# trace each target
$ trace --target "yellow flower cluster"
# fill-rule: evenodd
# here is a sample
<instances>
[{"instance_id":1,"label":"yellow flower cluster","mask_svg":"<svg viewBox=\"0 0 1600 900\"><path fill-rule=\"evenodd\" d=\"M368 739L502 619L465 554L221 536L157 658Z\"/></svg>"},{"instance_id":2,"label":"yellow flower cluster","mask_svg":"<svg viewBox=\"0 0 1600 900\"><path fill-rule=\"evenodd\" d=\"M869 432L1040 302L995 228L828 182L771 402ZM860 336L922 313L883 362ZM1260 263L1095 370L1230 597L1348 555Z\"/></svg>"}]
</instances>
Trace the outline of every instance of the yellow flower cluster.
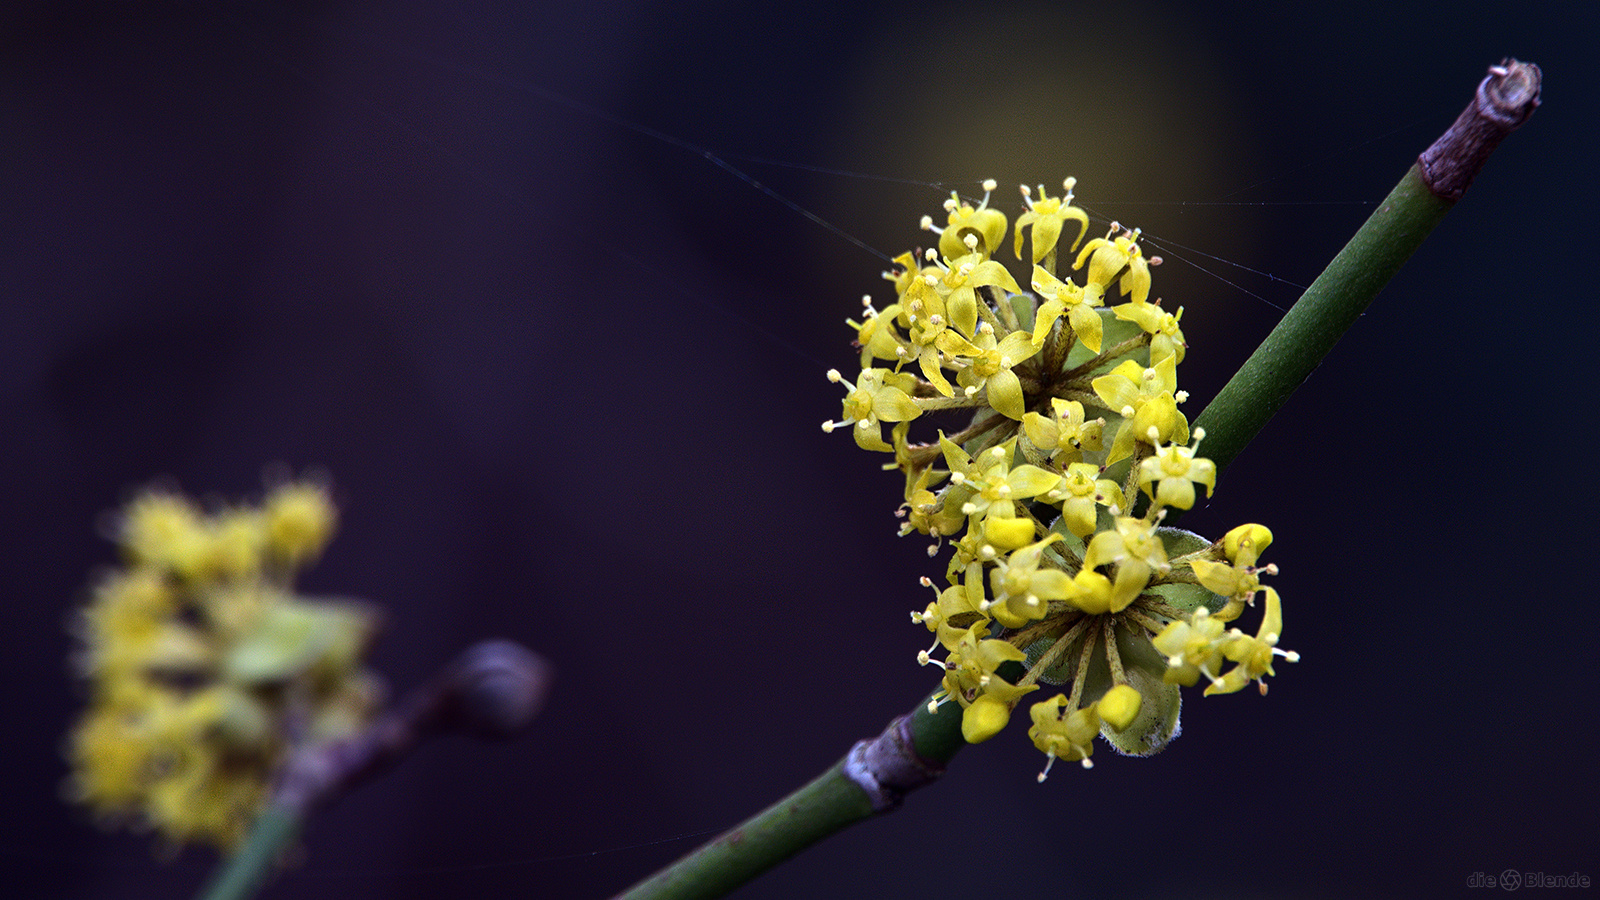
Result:
<instances>
[{"instance_id":1,"label":"yellow flower cluster","mask_svg":"<svg viewBox=\"0 0 1600 900\"><path fill-rule=\"evenodd\" d=\"M1161 523L1168 508L1188 510L1196 503L1196 484L1214 490L1217 466L1196 454L1204 433L1191 434L1176 373L1188 349L1176 313L1150 300L1151 268L1161 260L1144 256L1138 232L1117 225L1080 248L1090 217L1073 203L1074 178L1059 199L1022 187L1026 211L1015 223L1013 251L1031 267L1028 293L993 255L1006 240L1007 218L989 204L993 181L976 207L952 194L943 228L924 216L922 227L939 235L938 250L903 254L884 277L894 285L895 301L877 310L868 298L856 328L861 370L853 382L832 370L828 378L847 387L841 419L824 423L825 432L846 426L863 449L892 453L905 478L902 534L917 533L954 541L943 588L914 619L935 633L935 643L918 660L944 668L943 684L929 708L956 700L968 742L982 742L1002 730L1021 698L1044 683L1070 685L1069 692L1032 705L1030 738L1049 759L1088 761L1096 733L1126 755L1148 755L1161 749L1178 733L1179 687L1207 678L1207 694L1231 692L1271 674L1274 657L1298 658L1275 647L1283 624L1278 594L1258 580L1277 568L1256 564L1272 535L1263 525L1244 525L1215 542ZM932 442L911 441L911 423L925 415L962 416ZM1255 638L1226 627L1265 590L1265 614ZM1069 224L1076 238L1061 252Z\"/></svg>"},{"instance_id":2,"label":"yellow flower cluster","mask_svg":"<svg viewBox=\"0 0 1600 900\"><path fill-rule=\"evenodd\" d=\"M231 507L209 514L173 493L148 492L133 500L117 519L116 534L126 565L102 578L75 625L83 646L77 662L88 683L91 705L68 739L73 769L66 788L71 798L92 808L102 820L153 830L172 845L202 841L226 848L235 847L264 805L272 776L293 746L350 736L364 725L379 702L379 686L360 664L376 622L372 611L357 602L306 599L290 593L295 571L318 555L332 534L336 514L324 487L307 482L289 482L274 488L260 507Z\"/></svg>"}]
</instances>

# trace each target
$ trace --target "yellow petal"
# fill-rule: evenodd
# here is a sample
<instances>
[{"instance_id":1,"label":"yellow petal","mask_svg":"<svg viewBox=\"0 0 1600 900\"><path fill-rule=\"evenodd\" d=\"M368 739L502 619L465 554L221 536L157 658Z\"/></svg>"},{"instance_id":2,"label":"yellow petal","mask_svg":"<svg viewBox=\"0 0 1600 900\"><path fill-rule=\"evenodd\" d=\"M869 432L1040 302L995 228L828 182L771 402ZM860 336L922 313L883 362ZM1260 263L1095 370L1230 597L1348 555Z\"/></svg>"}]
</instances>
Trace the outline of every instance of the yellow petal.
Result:
<instances>
[{"instance_id":1,"label":"yellow petal","mask_svg":"<svg viewBox=\"0 0 1600 900\"><path fill-rule=\"evenodd\" d=\"M968 743L979 743L987 740L1000 732L1008 722L1011 711L1010 706L993 697L982 695L964 710L962 720L962 735Z\"/></svg>"},{"instance_id":2,"label":"yellow petal","mask_svg":"<svg viewBox=\"0 0 1600 900\"><path fill-rule=\"evenodd\" d=\"M1133 720L1140 710L1142 699L1138 691L1126 684L1120 684L1112 687L1095 705L1098 715L1115 731L1123 731Z\"/></svg>"}]
</instances>

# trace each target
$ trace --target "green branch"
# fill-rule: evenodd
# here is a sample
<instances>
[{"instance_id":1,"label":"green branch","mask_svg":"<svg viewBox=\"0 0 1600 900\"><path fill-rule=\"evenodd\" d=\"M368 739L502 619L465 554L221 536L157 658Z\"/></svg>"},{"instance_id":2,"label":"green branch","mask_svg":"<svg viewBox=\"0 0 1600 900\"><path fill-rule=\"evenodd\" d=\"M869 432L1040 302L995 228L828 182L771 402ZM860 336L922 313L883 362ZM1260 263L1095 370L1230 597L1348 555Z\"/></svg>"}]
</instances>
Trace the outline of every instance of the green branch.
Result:
<instances>
[{"instance_id":1,"label":"green branch","mask_svg":"<svg viewBox=\"0 0 1600 900\"><path fill-rule=\"evenodd\" d=\"M1220 469L1232 461L1321 360L1455 202L1499 140L1524 121L1538 104L1540 73L1536 67L1510 60L1491 69L1472 102L1449 131L1431 146L1194 424L1207 429L1204 450ZM709 900L723 895L817 841L852 824L895 808L908 791L933 781L963 744L957 710L929 714L925 707L895 720L878 739L862 742L818 778L621 895L615 900Z\"/></svg>"},{"instance_id":2,"label":"green branch","mask_svg":"<svg viewBox=\"0 0 1600 900\"><path fill-rule=\"evenodd\" d=\"M925 704L913 712L896 718L875 740L858 742L849 753L817 778L624 893L615 900L698 900L720 897L814 843L850 825L896 808L907 792L937 779L950 759L965 743L960 732L961 711L952 704L933 714Z\"/></svg>"},{"instance_id":3,"label":"green branch","mask_svg":"<svg viewBox=\"0 0 1600 900\"><path fill-rule=\"evenodd\" d=\"M1538 104L1540 74L1537 67L1509 60L1492 70L1457 123L1426 152L1194 424L1207 429L1206 453L1221 468L1229 464L1298 387L1455 202L1499 140L1523 122ZM877 738L858 742L847 755L810 783L626 892L618 900L686 900L719 897L826 836L897 807L909 792L937 780L963 743L958 709L930 713L925 705L894 720ZM478 717L480 701L449 680L351 744L316 749L290 765L290 776L242 849L211 885L209 900L246 898L265 881L282 850L294 839L307 812L369 772L396 759L439 724L469 712ZM541 666L533 699L521 705L530 716L548 679Z\"/></svg>"},{"instance_id":4,"label":"green branch","mask_svg":"<svg viewBox=\"0 0 1600 900\"><path fill-rule=\"evenodd\" d=\"M1204 453L1221 470L1231 463L1315 368L1460 197L1498 141L1522 123L1539 104L1540 72L1536 66L1509 60L1491 71L1454 125L1422 155L1383 202L1195 421L1195 427L1205 429Z\"/></svg>"}]
</instances>

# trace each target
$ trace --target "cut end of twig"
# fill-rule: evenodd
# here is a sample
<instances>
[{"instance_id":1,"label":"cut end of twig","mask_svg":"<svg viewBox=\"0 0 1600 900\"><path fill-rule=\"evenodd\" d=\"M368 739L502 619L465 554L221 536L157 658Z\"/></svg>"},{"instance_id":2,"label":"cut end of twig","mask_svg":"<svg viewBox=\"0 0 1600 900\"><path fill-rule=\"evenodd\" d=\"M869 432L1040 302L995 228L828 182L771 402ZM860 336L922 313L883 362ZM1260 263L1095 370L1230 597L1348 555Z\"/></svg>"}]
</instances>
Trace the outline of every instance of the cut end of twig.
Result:
<instances>
[{"instance_id":1,"label":"cut end of twig","mask_svg":"<svg viewBox=\"0 0 1600 900\"><path fill-rule=\"evenodd\" d=\"M1436 195L1451 202L1459 200L1492 151L1505 136L1523 124L1540 104L1542 73L1538 66L1509 58L1490 68L1488 76L1480 83L1474 97L1449 130L1419 157L1418 164L1423 180Z\"/></svg>"}]
</instances>

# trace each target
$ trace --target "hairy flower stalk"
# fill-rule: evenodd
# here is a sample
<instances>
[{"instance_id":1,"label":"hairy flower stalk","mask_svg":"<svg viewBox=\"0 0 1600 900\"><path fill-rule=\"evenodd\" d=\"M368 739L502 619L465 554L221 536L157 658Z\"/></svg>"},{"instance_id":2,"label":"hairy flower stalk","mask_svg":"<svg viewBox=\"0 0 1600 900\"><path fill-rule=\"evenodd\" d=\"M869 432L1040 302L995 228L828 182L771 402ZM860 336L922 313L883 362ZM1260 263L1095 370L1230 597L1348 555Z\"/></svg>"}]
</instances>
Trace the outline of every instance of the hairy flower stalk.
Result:
<instances>
[{"instance_id":1,"label":"hairy flower stalk","mask_svg":"<svg viewBox=\"0 0 1600 900\"><path fill-rule=\"evenodd\" d=\"M989 205L992 181L977 206L951 199L947 227L922 226L940 233L939 250L901 256L886 277L895 287L896 301L855 324L863 369L853 383L834 370L828 378L847 386L843 419L823 424L825 432L847 425L861 448L893 454L905 481L902 535L914 532L953 542L943 589L912 620L934 632L935 644L917 658L944 671L929 713L955 706L966 742L983 742L1003 729L1019 703L1048 683L1068 690L1032 704L1030 738L1048 759L1089 762L1097 733L1121 753L1143 756L1162 750L1178 732L1179 686L1207 680L1207 694L1231 692L1272 675L1274 659L1299 657L1276 647L1282 628L1281 600L1259 580L1278 569L1256 564L1272 533L1259 524L1243 525L1216 543L1162 524L1168 510L1187 510L1216 487L1217 465L1198 454L1205 432L1189 428L1177 371L1187 349L1178 311L1151 299L1153 258L1144 255L1138 230L1117 225L1079 247L1089 216L1071 203L1076 180L1068 178L1061 199L1022 188L1027 210L1016 223L1012 248L1028 273L1029 293L992 254L1005 243L1006 217ZM955 415L953 433L913 443L912 424ZM1266 594L1255 637L1227 627ZM1062 252L1064 225L1075 225L1076 240ZM1021 675L1001 674L1007 664L1021 664Z\"/></svg>"}]
</instances>

